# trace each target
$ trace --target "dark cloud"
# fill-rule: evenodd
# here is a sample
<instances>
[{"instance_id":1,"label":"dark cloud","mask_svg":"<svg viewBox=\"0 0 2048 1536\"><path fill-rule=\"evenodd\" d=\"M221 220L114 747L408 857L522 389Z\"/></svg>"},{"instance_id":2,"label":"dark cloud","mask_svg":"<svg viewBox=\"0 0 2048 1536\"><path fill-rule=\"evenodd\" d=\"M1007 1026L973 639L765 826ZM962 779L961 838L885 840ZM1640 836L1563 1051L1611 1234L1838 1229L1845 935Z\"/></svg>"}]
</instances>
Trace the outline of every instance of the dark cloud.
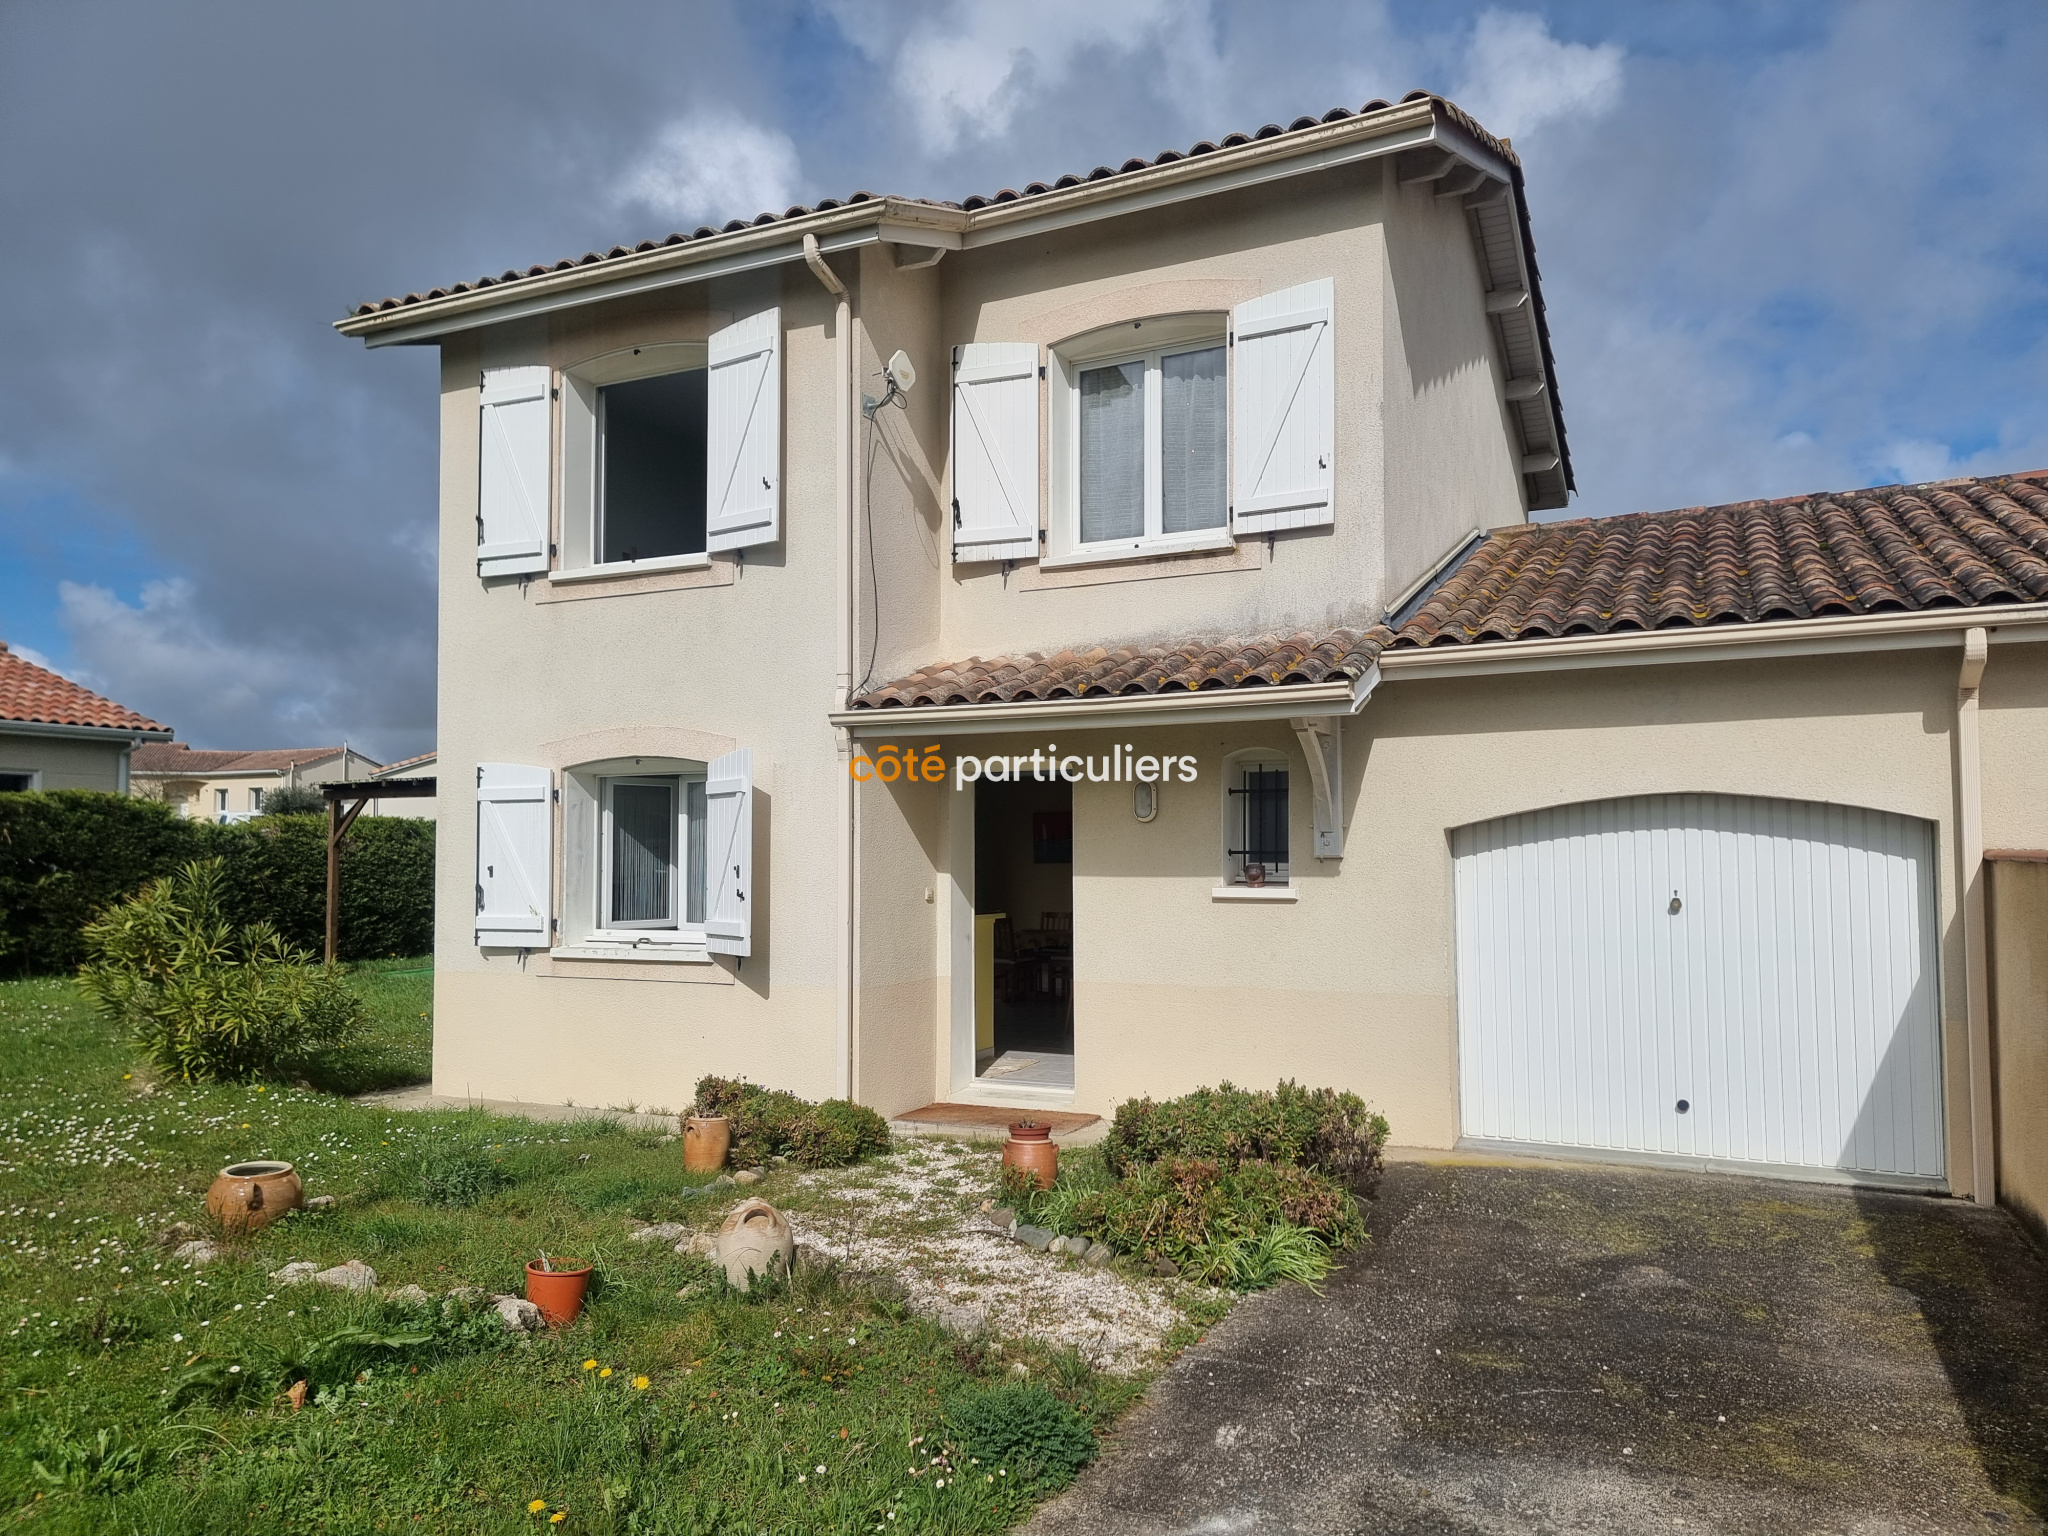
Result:
<instances>
[{"instance_id":1,"label":"dark cloud","mask_svg":"<svg viewBox=\"0 0 2048 1536\"><path fill-rule=\"evenodd\" d=\"M961 197L1415 87L1461 92L1524 152L1582 497L1576 511L1614 511L1956 470L2048 464L2048 274L2038 233L2048 212L2048 14L2031 7L1858 3L1781 13L1712 7L1199 4L1197 0L843 0L571 6L555 4L11 5L0 20L0 257L10 278L0 312L0 478L2 606L60 611L64 629L30 638L109 693L207 743L252 746L345 734L393 757L432 743L434 360L429 350L364 350L328 329L347 304L759 210L753 201L870 190ZM701 164L725 124L747 152Z\"/></svg>"}]
</instances>

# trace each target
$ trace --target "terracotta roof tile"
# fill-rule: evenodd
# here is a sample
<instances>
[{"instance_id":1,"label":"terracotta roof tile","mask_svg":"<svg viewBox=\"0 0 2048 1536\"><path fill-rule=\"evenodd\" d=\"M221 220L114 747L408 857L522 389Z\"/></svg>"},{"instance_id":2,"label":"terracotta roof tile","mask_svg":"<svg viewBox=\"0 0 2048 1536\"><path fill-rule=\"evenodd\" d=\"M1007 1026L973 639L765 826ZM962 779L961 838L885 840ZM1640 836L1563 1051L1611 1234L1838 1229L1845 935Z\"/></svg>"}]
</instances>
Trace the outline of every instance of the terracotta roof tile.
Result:
<instances>
[{"instance_id":1,"label":"terracotta roof tile","mask_svg":"<svg viewBox=\"0 0 2048 1536\"><path fill-rule=\"evenodd\" d=\"M1316 683L1361 677L1379 653L1379 642L1362 630L1340 629L1318 634L1272 635L1248 639L1197 640L1180 644L1073 650L939 664L866 692L852 700L852 707L875 709L1117 697Z\"/></svg>"},{"instance_id":2,"label":"terracotta roof tile","mask_svg":"<svg viewBox=\"0 0 2048 1536\"><path fill-rule=\"evenodd\" d=\"M162 743L142 747L131 756L131 772L142 773L203 775L208 773L265 771L284 772L341 755L340 746L293 749L229 750L194 749L183 743Z\"/></svg>"},{"instance_id":3,"label":"terracotta roof tile","mask_svg":"<svg viewBox=\"0 0 2048 1536\"><path fill-rule=\"evenodd\" d=\"M678 232L662 237L520 269L358 305L350 313L360 317L590 265L876 200L879 195L862 190L841 199L828 198L813 206L794 205L779 214L765 211L750 220L734 218L718 226L704 225L688 233ZM1368 115L1389 109L1392 103L1376 98L1355 111L1339 106L1318 117L1299 116L1284 128L1272 122L1249 134L1234 132L1215 142L1203 141L1183 152L1166 149L1149 160L1139 157L1126 158L1118 167L1098 166L1084 175L1064 174L1050 182L1032 181L1020 191L1006 188L989 195L973 195L959 201L913 198L904 201L968 211L1034 197L1073 186L1135 172L1352 117ZM1402 98L1402 103L1433 100L1438 111L1514 167L1520 162L1506 141L1493 136L1453 103L1416 90Z\"/></svg>"},{"instance_id":4,"label":"terracotta roof tile","mask_svg":"<svg viewBox=\"0 0 2048 1536\"><path fill-rule=\"evenodd\" d=\"M1396 649L1561 636L2048 601L2048 471L2015 476L1891 487L1530 526L1487 539L1390 640Z\"/></svg>"},{"instance_id":5,"label":"terracotta roof tile","mask_svg":"<svg viewBox=\"0 0 2048 1536\"><path fill-rule=\"evenodd\" d=\"M104 698L12 653L0 642L0 721L91 727L142 732L164 732L168 728L132 710Z\"/></svg>"}]
</instances>

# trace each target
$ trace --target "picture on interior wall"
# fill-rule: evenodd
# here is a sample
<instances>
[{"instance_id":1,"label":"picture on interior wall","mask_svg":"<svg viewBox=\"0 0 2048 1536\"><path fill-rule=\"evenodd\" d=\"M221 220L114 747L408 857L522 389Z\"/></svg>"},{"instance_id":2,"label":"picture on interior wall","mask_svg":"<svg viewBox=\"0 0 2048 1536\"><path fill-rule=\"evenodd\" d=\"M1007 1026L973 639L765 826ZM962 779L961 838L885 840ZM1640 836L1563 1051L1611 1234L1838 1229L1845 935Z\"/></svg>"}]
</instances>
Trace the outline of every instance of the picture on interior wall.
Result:
<instances>
[{"instance_id":1,"label":"picture on interior wall","mask_svg":"<svg viewBox=\"0 0 2048 1536\"><path fill-rule=\"evenodd\" d=\"M1070 812L1037 812L1033 818L1033 862L1040 864L1072 864L1072 825Z\"/></svg>"}]
</instances>

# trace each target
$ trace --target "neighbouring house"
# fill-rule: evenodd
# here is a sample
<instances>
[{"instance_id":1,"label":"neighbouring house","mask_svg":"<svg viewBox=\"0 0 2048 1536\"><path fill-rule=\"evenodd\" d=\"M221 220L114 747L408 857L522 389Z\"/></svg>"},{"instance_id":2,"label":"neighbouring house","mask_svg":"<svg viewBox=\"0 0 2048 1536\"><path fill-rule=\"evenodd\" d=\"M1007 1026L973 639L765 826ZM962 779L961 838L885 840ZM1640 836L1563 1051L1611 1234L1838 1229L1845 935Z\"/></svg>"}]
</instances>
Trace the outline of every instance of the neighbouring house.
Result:
<instances>
[{"instance_id":1,"label":"neighbouring house","mask_svg":"<svg viewBox=\"0 0 2048 1536\"><path fill-rule=\"evenodd\" d=\"M431 819L438 817L437 795L370 800L366 814ZM369 781L423 778L433 778L436 773L437 753L429 752L387 765L368 775Z\"/></svg>"},{"instance_id":2,"label":"neighbouring house","mask_svg":"<svg viewBox=\"0 0 2048 1536\"><path fill-rule=\"evenodd\" d=\"M438 345L441 361L440 730L452 757L441 813L434 1081L443 1094L681 1106L706 1071L907 1111L931 1101L1104 1113L1126 1097L1288 1077L1361 1091L1410 1145L1534 1149L1992 1195L2000 1166L1982 872L1985 848L2048 848L2048 475L2019 475L1535 526L1573 487L1519 161L1451 103L1420 94L950 204L861 194L361 306L338 329L371 345Z\"/></svg>"},{"instance_id":3,"label":"neighbouring house","mask_svg":"<svg viewBox=\"0 0 2048 1536\"><path fill-rule=\"evenodd\" d=\"M292 749L232 750L195 749L184 743L167 742L138 751L131 767L133 793L163 800L185 816L225 824L248 820L263 813L265 796L277 788L367 779L381 765L348 746Z\"/></svg>"},{"instance_id":4,"label":"neighbouring house","mask_svg":"<svg viewBox=\"0 0 2048 1536\"><path fill-rule=\"evenodd\" d=\"M0 792L70 789L86 789L125 794L129 789L132 755L145 744L169 740L171 729L24 659L0 641Z\"/></svg>"}]
</instances>

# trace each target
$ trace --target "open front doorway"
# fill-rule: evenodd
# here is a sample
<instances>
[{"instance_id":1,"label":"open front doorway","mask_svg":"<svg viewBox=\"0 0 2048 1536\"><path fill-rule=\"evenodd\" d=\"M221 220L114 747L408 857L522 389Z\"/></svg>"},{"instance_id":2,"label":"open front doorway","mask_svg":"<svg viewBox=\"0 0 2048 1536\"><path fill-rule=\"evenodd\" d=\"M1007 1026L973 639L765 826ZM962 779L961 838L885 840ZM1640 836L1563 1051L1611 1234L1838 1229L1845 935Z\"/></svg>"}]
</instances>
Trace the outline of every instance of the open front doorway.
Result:
<instances>
[{"instance_id":1,"label":"open front doorway","mask_svg":"<svg viewBox=\"0 0 2048 1536\"><path fill-rule=\"evenodd\" d=\"M1012 783L981 781L975 787L975 1077L978 1085L1031 1089L1071 1089L1074 1082L1072 840L1072 788L1063 781L1038 782L1028 778Z\"/></svg>"}]
</instances>

